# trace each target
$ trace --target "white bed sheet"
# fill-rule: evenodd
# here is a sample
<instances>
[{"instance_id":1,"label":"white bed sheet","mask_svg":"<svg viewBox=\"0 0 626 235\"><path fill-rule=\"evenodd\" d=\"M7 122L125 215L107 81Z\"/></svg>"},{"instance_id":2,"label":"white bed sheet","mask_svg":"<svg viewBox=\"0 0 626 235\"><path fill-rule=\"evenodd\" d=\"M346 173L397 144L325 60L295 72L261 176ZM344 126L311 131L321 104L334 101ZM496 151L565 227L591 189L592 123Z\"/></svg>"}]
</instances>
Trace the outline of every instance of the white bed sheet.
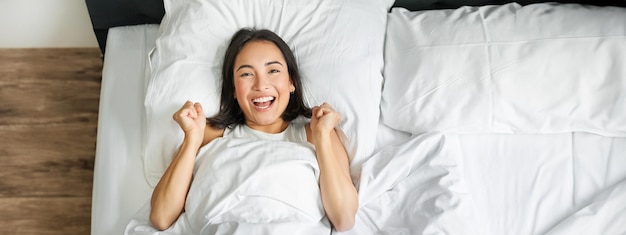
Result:
<instances>
[{"instance_id":1,"label":"white bed sheet","mask_svg":"<svg viewBox=\"0 0 626 235\"><path fill-rule=\"evenodd\" d=\"M143 141L145 112L143 103L145 94L145 81L144 70L147 60L148 51L153 48L158 26L154 25L138 25L112 28L109 30L102 76L95 162L92 201L91 234L98 235L123 234L124 229L131 217L140 208L150 195L152 190L148 185L144 177L141 156Z\"/></svg>"}]
</instances>

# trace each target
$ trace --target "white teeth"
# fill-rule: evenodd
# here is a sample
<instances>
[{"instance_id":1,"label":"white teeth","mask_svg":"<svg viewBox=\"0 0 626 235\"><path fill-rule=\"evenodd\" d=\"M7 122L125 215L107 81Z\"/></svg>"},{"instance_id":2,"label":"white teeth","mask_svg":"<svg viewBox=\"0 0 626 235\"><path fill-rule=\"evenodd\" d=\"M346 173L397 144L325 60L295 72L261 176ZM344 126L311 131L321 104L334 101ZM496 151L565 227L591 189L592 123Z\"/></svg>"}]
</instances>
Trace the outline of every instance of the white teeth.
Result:
<instances>
[{"instance_id":1,"label":"white teeth","mask_svg":"<svg viewBox=\"0 0 626 235\"><path fill-rule=\"evenodd\" d=\"M251 101L255 102L265 102L274 100L274 97L268 96L266 97L262 97L256 98Z\"/></svg>"}]
</instances>

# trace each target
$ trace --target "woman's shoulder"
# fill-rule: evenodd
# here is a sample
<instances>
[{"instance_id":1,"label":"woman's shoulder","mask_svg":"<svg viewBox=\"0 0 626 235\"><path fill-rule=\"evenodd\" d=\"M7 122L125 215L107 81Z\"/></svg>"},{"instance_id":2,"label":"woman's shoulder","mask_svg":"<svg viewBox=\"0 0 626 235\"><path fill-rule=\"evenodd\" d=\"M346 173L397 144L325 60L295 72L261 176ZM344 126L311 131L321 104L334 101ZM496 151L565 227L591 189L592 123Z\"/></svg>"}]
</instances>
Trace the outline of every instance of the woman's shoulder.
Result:
<instances>
[{"instance_id":1,"label":"woman's shoulder","mask_svg":"<svg viewBox=\"0 0 626 235\"><path fill-rule=\"evenodd\" d=\"M310 124L310 122L306 122L305 124L304 122L304 127L303 127L305 132L306 140L309 143L313 143L312 140L312 132Z\"/></svg>"},{"instance_id":2,"label":"woman's shoulder","mask_svg":"<svg viewBox=\"0 0 626 235\"><path fill-rule=\"evenodd\" d=\"M207 124L205 129L203 142L202 145L203 146L207 144L217 138L223 137L225 130L226 129L220 129Z\"/></svg>"},{"instance_id":3,"label":"woman's shoulder","mask_svg":"<svg viewBox=\"0 0 626 235\"><path fill-rule=\"evenodd\" d=\"M302 122L294 123L290 124L292 131L292 137L290 141L312 147L314 150L315 146L313 145L312 138L312 133L310 125L310 122L306 121L308 122Z\"/></svg>"}]
</instances>

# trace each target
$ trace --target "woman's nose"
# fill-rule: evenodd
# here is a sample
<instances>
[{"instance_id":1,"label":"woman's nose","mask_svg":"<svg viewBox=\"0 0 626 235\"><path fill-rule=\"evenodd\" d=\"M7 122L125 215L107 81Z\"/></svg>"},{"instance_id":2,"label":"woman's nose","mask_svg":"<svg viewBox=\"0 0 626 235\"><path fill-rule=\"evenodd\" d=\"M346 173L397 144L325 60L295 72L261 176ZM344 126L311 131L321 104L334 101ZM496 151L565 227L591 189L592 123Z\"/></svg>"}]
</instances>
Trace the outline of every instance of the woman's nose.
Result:
<instances>
[{"instance_id":1,"label":"woman's nose","mask_svg":"<svg viewBox=\"0 0 626 235\"><path fill-rule=\"evenodd\" d=\"M252 87L256 90L262 90L269 89L269 85L267 75L259 72L255 80L254 87Z\"/></svg>"}]
</instances>

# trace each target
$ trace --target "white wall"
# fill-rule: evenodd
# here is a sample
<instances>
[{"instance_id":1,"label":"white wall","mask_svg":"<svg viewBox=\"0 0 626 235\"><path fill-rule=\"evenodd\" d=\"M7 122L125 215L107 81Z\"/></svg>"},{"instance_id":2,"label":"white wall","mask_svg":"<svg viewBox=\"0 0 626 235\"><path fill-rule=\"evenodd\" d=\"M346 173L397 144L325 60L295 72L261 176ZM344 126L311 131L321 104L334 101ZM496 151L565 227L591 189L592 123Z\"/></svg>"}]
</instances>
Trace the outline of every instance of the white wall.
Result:
<instances>
[{"instance_id":1,"label":"white wall","mask_svg":"<svg viewBox=\"0 0 626 235\"><path fill-rule=\"evenodd\" d=\"M97 41L92 29L91 23L86 5L85 0L0 0L0 48L31 48L54 47L98 47Z\"/></svg>"}]
</instances>

